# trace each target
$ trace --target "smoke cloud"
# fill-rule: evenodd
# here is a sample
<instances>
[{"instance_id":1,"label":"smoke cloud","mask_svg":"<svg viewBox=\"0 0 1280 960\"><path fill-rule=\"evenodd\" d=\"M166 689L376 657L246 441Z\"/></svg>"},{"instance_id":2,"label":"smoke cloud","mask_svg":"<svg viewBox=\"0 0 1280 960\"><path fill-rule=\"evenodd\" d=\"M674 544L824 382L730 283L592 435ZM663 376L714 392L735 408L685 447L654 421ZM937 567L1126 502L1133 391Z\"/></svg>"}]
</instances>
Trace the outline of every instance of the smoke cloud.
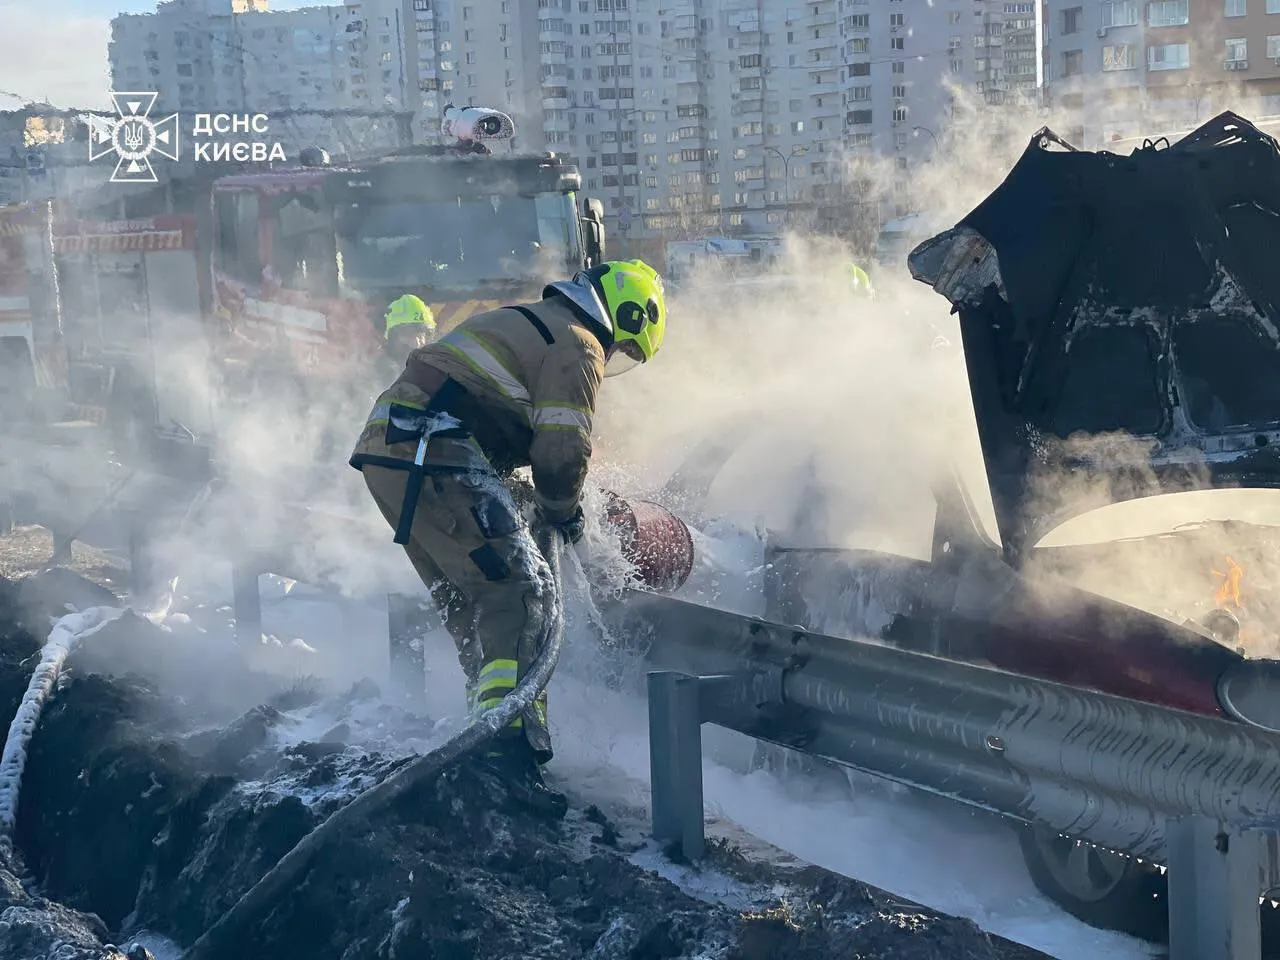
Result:
<instances>
[{"instance_id":1,"label":"smoke cloud","mask_svg":"<svg viewBox=\"0 0 1280 960\"><path fill-rule=\"evenodd\" d=\"M1065 133L1069 115L1011 108L990 112L953 89L954 116L921 161L903 165L897 156L842 161L866 211L862 231L848 242L818 237L802 222L787 231L777 264L731 273L707 266L669 289L669 338L654 363L605 382L597 415L592 485L662 500L681 514L710 520L716 530L765 531L774 543L788 546L858 548L928 558L934 518L933 484L943 471L958 470L978 508L988 537L997 538L956 323L944 298L908 277L904 263L871 261L877 224L909 209L923 211L944 229L977 205L1006 175L1035 131L1046 124ZM347 458L375 396L386 386L372 371L351 368L348 388L324 381L303 388L283 357L280 376L214 383L203 351L189 348L168 350L160 366L186 417L205 410L217 424L221 479L194 502L151 480L133 487L132 498L143 505L163 487L171 501L161 522L163 567L197 576L211 556L258 555L267 569L306 581L321 581L349 597L376 598L392 590L421 593L419 581ZM1044 551L1029 568L1037 576L1071 582L1179 620L1214 598L1213 566L1233 540L1215 532L1206 542L1179 549L1127 545L1112 552ZM1133 458L1124 489L1081 483L1067 471L1048 469L1031 478L1044 513L1101 507L1120 496L1158 492L1138 442L1122 437L1071 439L1063 454ZM587 500L594 517L585 552L597 565L587 573L598 590L615 596L627 573L600 521L603 501L592 491ZM709 456L707 496L682 498L664 483ZM1247 592L1264 582L1271 553L1240 551ZM876 289L874 299L855 292L847 267L852 260L869 269ZM1203 500L1191 505L1161 518L1164 526L1205 517ZM1114 512L1098 511L1101 533L1072 535L1106 542L1117 523ZM701 540L700 551L733 566L723 541ZM179 320L153 315L153 331Z\"/></svg>"}]
</instances>

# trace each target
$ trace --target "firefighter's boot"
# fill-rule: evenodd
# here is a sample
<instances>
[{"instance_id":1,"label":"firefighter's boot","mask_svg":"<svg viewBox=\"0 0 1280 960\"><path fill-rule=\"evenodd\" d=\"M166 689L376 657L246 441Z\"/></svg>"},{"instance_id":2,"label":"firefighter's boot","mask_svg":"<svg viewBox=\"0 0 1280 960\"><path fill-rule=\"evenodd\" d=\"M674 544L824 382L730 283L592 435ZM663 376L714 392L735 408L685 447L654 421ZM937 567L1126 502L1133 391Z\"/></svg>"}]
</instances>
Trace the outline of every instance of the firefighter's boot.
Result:
<instances>
[{"instance_id":1,"label":"firefighter's boot","mask_svg":"<svg viewBox=\"0 0 1280 960\"><path fill-rule=\"evenodd\" d=\"M502 788L513 802L541 816L559 820L567 814L568 803L565 795L549 787L544 780L533 749L523 735L501 736L485 748L478 760L486 771L500 781Z\"/></svg>"}]
</instances>

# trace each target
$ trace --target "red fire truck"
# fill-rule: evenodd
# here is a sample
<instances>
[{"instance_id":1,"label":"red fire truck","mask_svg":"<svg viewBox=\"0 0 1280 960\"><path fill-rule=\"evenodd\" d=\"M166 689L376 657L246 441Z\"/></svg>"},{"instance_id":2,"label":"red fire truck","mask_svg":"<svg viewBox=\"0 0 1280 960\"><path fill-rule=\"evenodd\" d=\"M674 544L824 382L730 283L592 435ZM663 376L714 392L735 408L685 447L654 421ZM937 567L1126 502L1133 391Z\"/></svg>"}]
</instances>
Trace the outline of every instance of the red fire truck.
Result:
<instances>
[{"instance_id":1,"label":"red fire truck","mask_svg":"<svg viewBox=\"0 0 1280 960\"><path fill-rule=\"evenodd\" d=\"M43 420L75 417L130 429L177 429L211 439L220 409L263 396L333 394L353 379L363 389L381 340L381 318L391 299L413 292L430 304L443 331L473 312L538 294L542 284L603 258L603 207L587 200L579 216L575 199L582 180L576 168L551 154L494 156L480 141L509 140L515 130L507 116L481 107L450 111L453 145L414 148L346 167L332 167L322 157L291 171L232 175L214 181L208 205L189 214L110 222L83 221L64 216L56 201L0 209L0 362L18 366L0 379L5 385L36 384L18 391L24 398L45 394ZM12 418L16 401L3 401L4 416Z\"/></svg>"},{"instance_id":2,"label":"red fire truck","mask_svg":"<svg viewBox=\"0 0 1280 960\"><path fill-rule=\"evenodd\" d=\"M189 215L114 221L94 221L62 216L57 202L47 202L0 209L0 362L5 368L0 379L8 390L0 405L0 416L9 421L25 418L47 423L81 420L131 431L135 426L208 430L208 411L192 409L187 385L174 382L207 361L201 307L203 283L196 251L196 217ZM190 362L163 362L189 356Z\"/></svg>"},{"instance_id":3,"label":"red fire truck","mask_svg":"<svg viewBox=\"0 0 1280 960\"><path fill-rule=\"evenodd\" d=\"M36 318L46 315L56 300L56 285L50 282L49 255L47 235L51 212L48 202L0 208L0 407L8 417L31 418L42 395L66 379L65 363L57 348L57 331L37 322Z\"/></svg>"}]
</instances>

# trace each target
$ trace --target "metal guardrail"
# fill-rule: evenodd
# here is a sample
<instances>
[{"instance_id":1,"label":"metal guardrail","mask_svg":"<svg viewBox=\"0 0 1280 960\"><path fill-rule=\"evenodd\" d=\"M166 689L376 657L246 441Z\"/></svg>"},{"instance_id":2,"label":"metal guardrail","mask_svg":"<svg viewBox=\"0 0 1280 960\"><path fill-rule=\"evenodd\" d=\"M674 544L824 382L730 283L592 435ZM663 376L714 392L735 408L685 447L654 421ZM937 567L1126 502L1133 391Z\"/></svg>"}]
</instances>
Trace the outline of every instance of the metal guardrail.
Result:
<instances>
[{"instance_id":1,"label":"metal guardrail","mask_svg":"<svg viewBox=\"0 0 1280 960\"><path fill-rule=\"evenodd\" d=\"M1072 838L1169 867L1172 960L1257 960L1261 951L1258 899L1280 884L1280 737L1245 726L863 641L837 639L653 595L635 595L625 604L625 625L648 634L650 660L689 671L659 670L648 677L654 834L692 859L704 852L700 726L709 722L1026 822L1042 824Z\"/></svg>"}]
</instances>

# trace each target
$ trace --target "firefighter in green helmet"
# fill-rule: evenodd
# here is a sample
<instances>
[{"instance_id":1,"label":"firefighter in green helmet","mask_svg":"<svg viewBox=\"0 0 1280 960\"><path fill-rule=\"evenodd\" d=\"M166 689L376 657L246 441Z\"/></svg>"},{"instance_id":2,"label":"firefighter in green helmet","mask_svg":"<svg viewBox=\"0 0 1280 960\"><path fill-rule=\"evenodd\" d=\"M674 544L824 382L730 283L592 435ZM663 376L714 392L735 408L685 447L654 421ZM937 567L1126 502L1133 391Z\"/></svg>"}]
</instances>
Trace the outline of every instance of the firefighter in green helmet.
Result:
<instances>
[{"instance_id":1,"label":"firefighter in green helmet","mask_svg":"<svg viewBox=\"0 0 1280 960\"><path fill-rule=\"evenodd\" d=\"M555 527L569 544L580 540L585 522L581 502L592 445L593 420L602 379L652 359L662 344L667 322L662 277L641 260L608 261L546 286L540 300L472 315L440 339L412 351L395 380L377 399L350 459L445 618L462 666L472 710L478 717L512 691L539 654L541 638L534 635L545 567L511 491L514 469L531 466L535 509L543 522ZM544 694L493 741L483 760L519 801L549 816L564 816L567 800L542 780L541 768L553 756Z\"/></svg>"},{"instance_id":2,"label":"firefighter in green helmet","mask_svg":"<svg viewBox=\"0 0 1280 960\"><path fill-rule=\"evenodd\" d=\"M402 370L407 357L414 350L427 345L434 337L436 330L436 323L430 307L416 295L406 294L392 301L384 315L382 344L377 364L383 383L394 377Z\"/></svg>"},{"instance_id":3,"label":"firefighter in green helmet","mask_svg":"<svg viewBox=\"0 0 1280 960\"><path fill-rule=\"evenodd\" d=\"M846 267L851 286L856 293L868 297L875 297L875 292L869 276L866 271L855 263L849 262Z\"/></svg>"}]
</instances>

